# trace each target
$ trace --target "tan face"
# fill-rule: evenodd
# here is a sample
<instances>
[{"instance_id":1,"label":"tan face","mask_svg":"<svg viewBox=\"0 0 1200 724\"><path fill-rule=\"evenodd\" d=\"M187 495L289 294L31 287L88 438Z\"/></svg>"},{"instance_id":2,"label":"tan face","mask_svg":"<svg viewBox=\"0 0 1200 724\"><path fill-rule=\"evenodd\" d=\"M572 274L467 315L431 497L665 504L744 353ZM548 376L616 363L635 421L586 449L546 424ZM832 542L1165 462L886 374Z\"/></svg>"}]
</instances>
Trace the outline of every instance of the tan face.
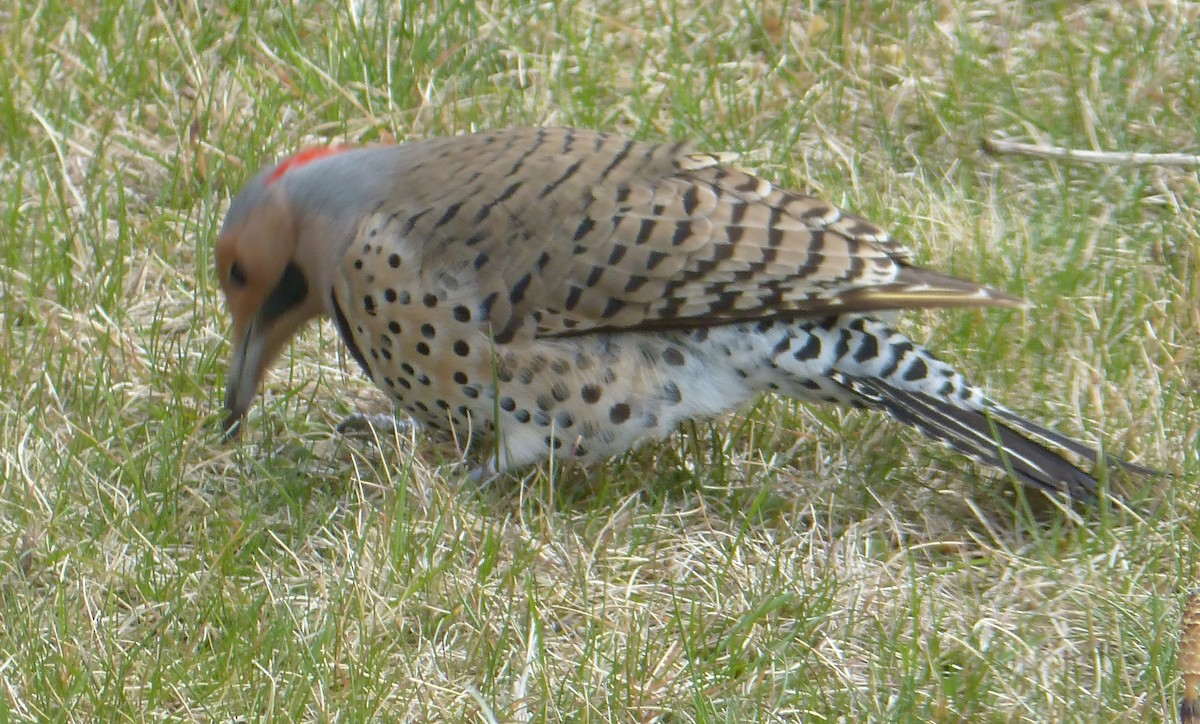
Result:
<instances>
[{"instance_id":1,"label":"tan face","mask_svg":"<svg viewBox=\"0 0 1200 724\"><path fill-rule=\"evenodd\" d=\"M235 434L235 426L246 413L266 369L301 326L314 316L311 287L296 257L296 219L281 196L267 192L257 206L223 231L216 248L217 270L233 321L232 340L233 351L226 390L226 408L230 411L225 423L226 433Z\"/></svg>"}]
</instances>

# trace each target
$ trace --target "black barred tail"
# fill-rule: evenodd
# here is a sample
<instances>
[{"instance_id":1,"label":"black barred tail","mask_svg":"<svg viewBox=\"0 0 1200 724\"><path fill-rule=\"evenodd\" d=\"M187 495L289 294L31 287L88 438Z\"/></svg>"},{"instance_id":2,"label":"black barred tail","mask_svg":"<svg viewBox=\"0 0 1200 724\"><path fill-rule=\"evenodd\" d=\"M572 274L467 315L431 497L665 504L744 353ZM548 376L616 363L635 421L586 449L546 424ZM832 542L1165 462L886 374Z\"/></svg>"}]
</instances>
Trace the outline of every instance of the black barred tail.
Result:
<instances>
[{"instance_id":1,"label":"black barred tail","mask_svg":"<svg viewBox=\"0 0 1200 724\"><path fill-rule=\"evenodd\" d=\"M841 382L871 406L886 411L894 417L982 463L1007 472L1024 484L1051 494L1066 494L1077 500L1093 502L1098 496L1099 486L1095 477L1064 457L1063 451L1096 464L1101 456L1098 451L1080 442L1043 427L999 406L972 408L959 406L947 399L939 399L924 393L899 388L882 379L844 378ZM1108 462L1137 473L1151 473L1146 468L1106 456Z\"/></svg>"},{"instance_id":2,"label":"black barred tail","mask_svg":"<svg viewBox=\"0 0 1200 724\"><path fill-rule=\"evenodd\" d=\"M1075 459L1096 465L1101 457L1098 450L1033 422L997 404L945 362L882 321L868 316L852 314L760 330L763 346L770 350L766 370L755 383L800 399L843 403L884 411L954 449L1010 475L1025 485L1050 493L1065 494L1077 500L1094 500L1100 492L1095 475L1076 464ZM1105 455L1106 462L1137 473L1148 474L1155 472Z\"/></svg>"}]
</instances>

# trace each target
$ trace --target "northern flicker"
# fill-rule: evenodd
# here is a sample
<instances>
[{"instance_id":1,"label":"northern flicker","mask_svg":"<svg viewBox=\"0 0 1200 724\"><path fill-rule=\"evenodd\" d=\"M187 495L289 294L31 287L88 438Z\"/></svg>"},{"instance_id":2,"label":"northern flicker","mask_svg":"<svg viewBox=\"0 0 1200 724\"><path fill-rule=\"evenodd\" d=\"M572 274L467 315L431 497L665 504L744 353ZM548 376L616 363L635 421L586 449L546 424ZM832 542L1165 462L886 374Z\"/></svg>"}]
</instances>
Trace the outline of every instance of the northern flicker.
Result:
<instances>
[{"instance_id":1,"label":"northern flicker","mask_svg":"<svg viewBox=\"0 0 1200 724\"><path fill-rule=\"evenodd\" d=\"M939 307L1014 307L1023 302L996 290L913 266L907 249L880 227L813 197L785 189L727 165L721 156L693 152L686 144L653 144L583 130L535 127L370 147L332 147L305 151L259 172L231 203L216 249L217 270L233 319L233 357L228 379L226 431L237 430L267 366L306 321L332 317L347 348L373 382L428 430L457 436L488 474L554 457L590 463L667 434L683 419L717 415L765 392L882 411L1034 488L1090 499L1098 482L1062 453L1096 462L1098 452L998 405L951 367L880 319L885 311Z\"/></svg>"}]
</instances>

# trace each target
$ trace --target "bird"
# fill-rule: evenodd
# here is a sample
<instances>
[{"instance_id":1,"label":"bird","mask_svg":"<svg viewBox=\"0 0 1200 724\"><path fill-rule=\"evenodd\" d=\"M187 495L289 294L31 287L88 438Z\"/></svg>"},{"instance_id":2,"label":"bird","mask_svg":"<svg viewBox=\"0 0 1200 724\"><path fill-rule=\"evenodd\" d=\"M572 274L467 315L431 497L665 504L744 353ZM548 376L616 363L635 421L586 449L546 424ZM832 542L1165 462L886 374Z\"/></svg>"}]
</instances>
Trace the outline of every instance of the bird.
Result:
<instances>
[{"instance_id":1,"label":"bird","mask_svg":"<svg viewBox=\"0 0 1200 724\"><path fill-rule=\"evenodd\" d=\"M477 465L472 474L490 478L553 458L591 465L671 433L682 420L714 417L768 394L883 412L1035 491L1093 501L1099 492L1096 467L1104 461L1143 470L1011 411L888 321L901 311L934 308L1023 308L1024 300L999 290L917 266L909 249L881 227L810 194L793 191L735 167L727 154L698 152L687 142L653 142L582 129L532 126L378 145L333 145L310 148L262 168L232 200L217 238L214 261L233 325L223 431L237 436L266 371L292 337L314 319L332 318L343 343L368 378L425 431L455 438Z\"/></svg>"}]
</instances>

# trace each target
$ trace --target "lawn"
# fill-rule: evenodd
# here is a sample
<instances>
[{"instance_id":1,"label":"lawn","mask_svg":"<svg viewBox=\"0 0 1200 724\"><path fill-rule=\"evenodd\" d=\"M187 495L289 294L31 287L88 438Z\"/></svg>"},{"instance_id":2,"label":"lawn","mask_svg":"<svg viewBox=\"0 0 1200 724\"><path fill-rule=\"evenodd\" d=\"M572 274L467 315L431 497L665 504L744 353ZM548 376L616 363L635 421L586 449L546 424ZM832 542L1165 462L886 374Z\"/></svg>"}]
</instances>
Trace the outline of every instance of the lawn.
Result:
<instances>
[{"instance_id":1,"label":"lawn","mask_svg":"<svg viewBox=\"0 0 1200 724\"><path fill-rule=\"evenodd\" d=\"M0 719L51 721L410 720L483 721L1158 721L1177 712L1176 642L1182 597L1198 581L1200 554L1200 176L1194 167L1066 163L982 152L987 137L1111 152L1196 153L1200 145L1200 2L943 2L781 3L756 0L344 3L0 1ZM1161 477L1110 476L1128 503L1067 511L1029 505L1012 483L882 417L769 399L723 419L687 425L670 438L588 471L549 465L482 485L470 482L452 447L412 431L379 440L341 437L334 428L347 414L389 410L326 324L308 330L269 377L237 443L219 437L230 324L214 274L213 244L229 199L258 167L310 143L394 141L535 123L580 126L740 153L740 164L778 183L811 190L894 230L927 266L986 282L1031 301L1029 310L908 313L900 324L1007 404L1034 419L1166 473Z\"/></svg>"}]
</instances>

